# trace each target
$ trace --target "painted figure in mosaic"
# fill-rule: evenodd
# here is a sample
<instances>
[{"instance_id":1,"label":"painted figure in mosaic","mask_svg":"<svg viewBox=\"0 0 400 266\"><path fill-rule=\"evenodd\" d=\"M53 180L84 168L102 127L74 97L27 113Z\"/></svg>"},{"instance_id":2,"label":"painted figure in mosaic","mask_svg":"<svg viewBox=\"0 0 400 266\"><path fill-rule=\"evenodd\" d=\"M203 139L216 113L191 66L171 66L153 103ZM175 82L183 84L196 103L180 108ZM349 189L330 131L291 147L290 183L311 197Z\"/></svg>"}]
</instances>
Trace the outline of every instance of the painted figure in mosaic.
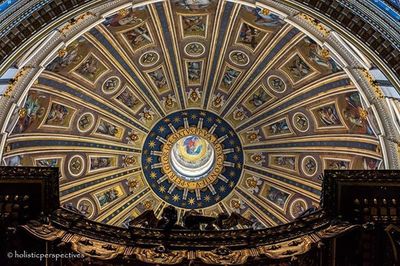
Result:
<instances>
[{"instance_id":1,"label":"painted figure in mosaic","mask_svg":"<svg viewBox=\"0 0 400 266\"><path fill-rule=\"evenodd\" d=\"M162 69L160 68L154 71L149 73L149 75L152 79L156 87L160 89L167 86L167 81L164 74Z\"/></svg>"},{"instance_id":2,"label":"painted figure in mosaic","mask_svg":"<svg viewBox=\"0 0 400 266\"><path fill-rule=\"evenodd\" d=\"M62 124L64 120L67 116L69 112L68 108L62 105L55 103L53 103L51 107L51 109L46 120L46 124L54 124L58 125Z\"/></svg>"},{"instance_id":3,"label":"painted figure in mosaic","mask_svg":"<svg viewBox=\"0 0 400 266\"><path fill-rule=\"evenodd\" d=\"M117 190L114 188L112 188L108 190L99 195L98 199L101 206L107 205L106 204L111 202L118 198L119 194Z\"/></svg>"},{"instance_id":4,"label":"painted figure in mosaic","mask_svg":"<svg viewBox=\"0 0 400 266\"><path fill-rule=\"evenodd\" d=\"M129 90L125 90L116 98L128 107L132 109L136 107L140 102Z\"/></svg>"},{"instance_id":5,"label":"painted figure in mosaic","mask_svg":"<svg viewBox=\"0 0 400 266\"><path fill-rule=\"evenodd\" d=\"M327 162L327 169L338 170L344 170L349 169L349 167L350 163L347 161L341 161L331 160Z\"/></svg>"},{"instance_id":6,"label":"painted figure in mosaic","mask_svg":"<svg viewBox=\"0 0 400 266\"><path fill-rule=\"evenodd\" d=\"M58 159L41 159L37 161L36 162L37 166L42 167L57 167L58 161Z\"/></svg>"},{"instance_id":7,"label":"painted figure in mosaic","mask_svg":"<svg viewBox=\"0 0 400 266\"><path fill-rule=\"evenodd\" d=\"M103 66L99 66L101 65L97 59L92 56L91 56L88 58L78 67L77 72L81 75L85 77L91 81L95 81L99 74L103 72L104 71L104 67Z\"/></svg>"},{"instance_id":8,"label":"painted figure in mosaic","mask_svg":"<svg viewBox=\"0 0 400 266\"><path fill-rule=\"evenodd\" d=\"M228 67L225 73L224 72L223 80L222 80L225 86L229 88L233 83L237 77L238 77L240 73L237 71L233 69Z\"/></svg>"},{"instance_id":9,"label":"painted figure in mosaic","mask_svg":"<svg viewBox=\"0 0 400 266\"><path fill-rule=\"evenodd\" d=\"M284 21L277 15L273 13L269 10L264 8L263 9L259 8L251 8L251 11L256 17L255 21L257 25L259 25L269 27L275 27L280 26L284 24Z\"/></svg>"},{"instance_id":10,"label":"painted figure in mosaic","mask_svg":"<svg viewBox=\"0 0 400 266\"><path fill-rule=\"evenodd\" d=\"M240 41L246 44L248 44L253 48L255 48L257 45L258 44L256 38L257 38L259 34L259 30L245 23L244 23L241 28L239 35Z\"/></svg>"},{"instance_id":11,"label":"painted figure in mosaic","mask_svg":"<svg viewBox=\"0 0 400 266\"><path fill-rule=\"evenodd\" d=\"M101 121L96 131L96 132L104 135L108 135L114 137L116 137L118 134L118 130L117 126L111 124L103 120L101 120Z\"/></svg>"},{"instance_id":12,"label":"painted figure in mosaic","mask_svg":"<svg viewBox=\"0 0 400 266\"><path fill-rule=\"evenodd\" d=\"M310 67L298 56L296 55L294 59L290 65L288 66L289 72L290 70L291 75L297 79L301 79L308 75L311 71Z\"/></svg>"},{"instance_id":13,"label":"painted figure in mosaic","mask_svg":"<svg viewBox=\"0 0 400 266\"><path fill-rule=\"evenodd\" d=\"M363 161L363 165L365 170L377 170L380 163L380 161L372 158L364 158Z\"/></svg>"},{"instance_id":14,"label":"painted figure in mosaic","mask_svg":"<svg viewBox=\"0 0 400 266\"><path fill-rule=\"evenodd\" d=\"M368 115L368 111L364 110L361 103L361 99L358 93L353 93L351 94L346 96L345 98L348 105L347 106L343 111L344 118L350 123L350 129L354 130L357 132L362 133L366 133L373 136L373 132L369 124L367 119Z\"/></svg>"},{"instance_id":15,"label":"painted figure in mosaic","mask_svg":"<svg viewBox=\"0 0 400 266\"><path fill-rule=\"evenodd\" d=\"M152 41L150 34L146 26L140 26L130 31L125 33L125 35L130 42L133 48L136 49L143 45L151 43Z\"/></svg>"},{"instance_id":16,"label":"painted figure in mosaic","mask_svg":"<svg viewBox=\"0 0 400 266\"><path fill-rule=\"evenodd\" d=\"M262 105L268 101L269 97L269 95L263 90L259 90L259 91L253 94L251 99L250 102L252 104L256 107L258 107Z\"/></svg>"},{"instance_id":17,"label":"painted figure in mosaic","mask_svg":"<svg viewBox=\"0 0 400 266\"><path fill-rule=\"evenodd\" d=\"M201 72L201 62L189 62L188 65L188 77L190 81L195 82L199 81L200 80Z\"/></svg>"},{"instance_id":18,"label":"painted figure in mosaic","mask_svg":"<svg viewBox=\"0 0 400 266\"><path fill-rule=\"evenodd\" d=\"M319 118L323 125L327 126L338 125L340 124L340 120L337 113L336 109L333 104L329 106L326 106L319 108L317 112L318 112Z\"/></svg>"},{"instance_id":19,"label":"painted figure in mosaic","mask_svg":"<svg viewBox=\"0 0 400 266\"><path fill-rule=\"evenodd\" d=\"M78 69L78 71L80 74L87 75L94 75L96 71L97 67L97 62L93 57L89 57Z\"/></svg>"},{"instance_id":20,"label":"painted figure in mosaic","mask_svg":"<svg viewBox=\"0 0 400 266\"><path fill-rule=\"evenodd\" d=\"M90 167L91 165L91 170L95 170L103 168L110 167L111 165L111 158L103 157L93 157L95 158L91 158L91 162Z\"/></svg>"},{"instance_id":21,"label":"painted figure in mosaic","mask_svg":"<svg viewBox=\"0 0 400 266\"><path fill-rule=\"evenodd\" d=\"M285 120L281 120L269 126L269 130L271 135L274 135L286 133L290 132L290 130Z\"/></svg>"},{"instance_id":22,"label":"painted figure in mosaic","mask_svg":"<svg viewBox=\"0 0 400 266\"><path fill-rule=\"evenodd\" d=\"M274 163L279 166L291 169L295 169L295 158L293 157L281 156L279 156L274 158Z\"/></svg>"},{"instance_id":23,"label":"painted figure in mosaic","mask_svg":"<svg viewBox=\"0 0 400 266\"><path fill-rule=\"evenodd\" d=\"M191 10L202 9L209 6L211 4L211 0L175 0L176 5L183 7L183 8Z\"/></svg>"},{"instance_id":24,"label":"painted figure in mosaic","mask_svg":"<svg viewBox=\"0 0 400 266\"><path fill-rule=\"evenodd\" d=\"M289 195L288 194L273 187L271 187L270 186L269 191L267 198L274 203L280 207L283 207Z\"/></svg>"},{"instance_id":25,"label":"painted figure in mosaic","mask_svg":"<svg viewBox=\"0 0 400 266\"><path fill-rule=\"evenodd\" d=\"M9 166L22 166L22 159L23 157L19 155L15 156L13 156L8 158L5 160L8 167Z\"/></svg>"},{"instance_id":26,"label":"painted figure in mosaic","mask_svg":"<svg viewBox=\"0 0 400 266\"><path fill-rule=\"evenodd\" d=\"M131 8L128 12L128 10L123 10L123 12L120 11L119 13L113 16L107 18L105 22L104 21L104 25L112 27L116 27L120 26L131 25L139 23L143 21L142 19L137 17L134 12Z\"/></svg>"},{"instance_id":27,"label":"painted figure in mosaic","mask_svg":"<svg viewBox=\"0 0 400 266\"><path fill-rule=\"evenodd\" d=\"M14 130L18 133L21 133L25 131L38 117L43 115L44 111L44 110L39 102L39 98L45 96L40 96L38 97L34 95L30 94L27 99L25 103L24 107L25 108L20 111L20 116L17 124Z\"/></svg>"},{"instance_id":28,"label":"painted figure in mosaic","mask_svg":"<svg viewBox=\"0 0 400 266\"><path fill-rule=\"evenodd\" d=\"M328 50L324 49L320 46L313 40L311 38L307 37L305 40L309 47L309 56L308 54L309 59L313 61L317 64L324 67L331 69L333 73L340 71L341 69L339 65L331 58Z\"/></svg>"},{"instance_id":29,"label":"painted figure in mosaic","mask_svg":"<svg viewBox=\"0 0 400 266\"><path fill-rule=\"evenodd\" d=\"M61 71L60 70L69 66L72 64L78 63L82 58L82 56L78 54L79 46L81 43L86 42L86 39L82 38L79 38L75 41L70 44L66 49L59 53L59 56L50 63L46 68L46 70L57 72Z\"/></svg>"},{"instance_id":30,"label":"painted figure in mosaic","mask_svg":"<svg viewBox=\"0 0 400 266\"><path fill-rule=\"evenodd\" d=\"M194 33L205 32L206 28L206 24L203 21L203 17L201 16L186 16L182 18L183 20L183 28L186 33Z\"/></svg>"}]
</instances>

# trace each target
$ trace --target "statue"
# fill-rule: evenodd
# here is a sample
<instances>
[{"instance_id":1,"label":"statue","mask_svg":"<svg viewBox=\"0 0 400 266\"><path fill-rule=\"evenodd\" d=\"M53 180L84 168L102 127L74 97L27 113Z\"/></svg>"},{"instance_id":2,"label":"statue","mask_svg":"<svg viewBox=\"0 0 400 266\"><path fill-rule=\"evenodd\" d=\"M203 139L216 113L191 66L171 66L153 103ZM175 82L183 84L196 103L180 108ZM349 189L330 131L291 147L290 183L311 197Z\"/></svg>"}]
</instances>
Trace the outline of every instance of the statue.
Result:
<instances>
[{"instance_id":1,"label":"statue","mask_svg":"<svg viewBox=\"0 0 400 266\"><path fill-rule=\"evenodd\" d=\"M229 229L239 225L246 227L253 227L253 222L245 218L238 213L233 212L232 214L221 213L217 217L205 216L195 210L191 210L185 213L182 218L183 222L183 226L177 225L177 212L176 208L172 206L164 208L160 219L157 218L153 210L147 210L140 215L129 222L129 226L133 227L137 226L146 228L165 229L167 230L176 229L202 230L202 225L205 225L205 230Z\"/></svg>"},{"instance_id":2,"label":"statue","mask_svg":"<svg viewBox=\"0 0 400 266\"><path fill-rule=\"evenodd\" d=\"M131 221L129 222L129 226L141 226L146 228L167 229L167 230L180 227L176 225L177 219L177 210L173 206L169 206L165 208L164 208L160 219L157 218L153 210L148 210L144 212L140 215Z\"/></svg>"},{"instance_id":3,"label":"statue","mask_svg":"<svg viewBox=\"0 0 400 266\"><path fill-rule=\"evenodd\" d=\"M241 225L247 227L252 227L253 222L245 218L238 213L234 212L230 214L222 213L216 217L204 216L195 210L191 210L184 215L183 219L184 227L188 229L195 230L200 230L202 224L205 224L205 230L228 229L232 228L240 224Z\"/></svg>"}]
</instances>

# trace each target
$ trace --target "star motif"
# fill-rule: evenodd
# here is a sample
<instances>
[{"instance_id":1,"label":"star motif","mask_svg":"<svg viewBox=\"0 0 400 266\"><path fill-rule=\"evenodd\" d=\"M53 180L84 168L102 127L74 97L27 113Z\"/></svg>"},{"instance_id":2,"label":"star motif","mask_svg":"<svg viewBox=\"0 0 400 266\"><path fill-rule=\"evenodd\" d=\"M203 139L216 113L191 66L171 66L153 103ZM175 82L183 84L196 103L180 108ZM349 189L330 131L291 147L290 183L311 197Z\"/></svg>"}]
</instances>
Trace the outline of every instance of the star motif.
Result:
<instances>
[{"instance_id":1,"label":"star motif","mask_svg":"<svg viewBox=\"0 0 400 266\"><path fill-rule=\"evenodd\" d=\"M155 132L153 132L149 135L152 137L156 136Z\"/></svg>"},{"instance_id":2,"label":"star motif","mask_svg":"<svg viewBox=\"0 0 400 266\"><path fill-rule=\"evenodd\" d=\"M159 190L161 193L165 193L166 189L165 186L161 185L159 188Z\"/></svg>"},{"instance_id":3,"label":"star motif","mask_svg":"<svg viewBox=\"0 0 400 266\"><path fill-rule=\"evenodd\" d=\"M206 116L206 113L202 111L203 112L200 112L201 117L202 116Z\"/></svg>"},{"instance_id":4,"label":"star motif","mask_svg":"<svg viewBox=\"0 0 400 266\"><path fill-rule=\"evenodd\" d=\"M221 198L218 194L215 198L215 201L219 201Z\"/></svg>"},{"instance_id":5,"label":"star motif","mask_svg":"<svg viewBox=\"0 0 400 266\"><path fill-rule=\"evenodd\" d=\"M197 202L197 207L202 207L202 202Z\"/></svg>"},{"instance_id":6,"label":"star motif","mask_svg":"<svg viewBox=\"0 0 400 266\"><path fill-rule=\"evenodd\" d=\"M235 170L234 172L233 170L229 172L229 176L232 177L236 176L235 175Z\"/></svg>"},{"instance_id":7,"label":"star motif","mask_svg":"<svg viewBox=\"0 0 400 266\"><path fill-rule=\"evenodd\" d=\"M144 151L143 149L143 154L147 155L149 151L146 149Z\"/></svg>"},{"instance_id":8,"label":"star motif","mask_svg":"<svg viewBox=\"0 0 400 266\"><path fill-rule=\"evenodd\" d=\"M174 120L175 124L176 123L180 122L181 118L179 117L175 117Z\"/></svg>"},{"instance_id":9,"label":"star motif","mask_svg":"<svg viewBox=\"0 0 400 266\"><path fill-rule=\"evenodd\" d=\"M239 160L239 156L236 154L234 154L233 159L234 161L238 161Z\"/></svg>"},{"instance_id":10,"label":"star motif","mask_svg":"<svg viewBox=\"0 0 400 266\"><path fill-rule=\"evenodd\" d=\"M148 145L149 145L150 148L154 148L156 144L154 140L151 140Z\"/></svg>"},{"instance_id":11,"label":"star motif","mask_svg":"<svg viewBox=\"0 0 400 266\"><path fill-rule=\"evenodd\" d=\"M241 150L240 146L236 146L235 148L236 152L240 152Z\"/></svg>"},{"instance_id":12,"label":"star motif","mask_svg":"<svg viewBox=\"0 0 400 266\"><path fill-rule=\"evenodd\" d=\"M153 170L150 174L150 176L153 180L154 179L158 176L157 175Z\"/></svg>"},{"instance_id":13,"label":"star motif","mask_svg":"<svg viewBox=\"0 0 400 266\"><path fill-rule=\"evenodd\" d=\"M232 139L229 141L230 145L234 145L235 143L236 142Z\"/></svg>"},{"instance_id":14,"label":"star motif","mask_svg":"<svg viewBox=\"0 0 400 266\"><path fill-rule=\"evenodd\" d=\"M164 121L164 122L169 123L171 120L169 118L165 118Z\"/></svg>"},{"instance_id":15,"label":"star motif","mask_svg":"<svg viewBox=\"0 0 400 266\"><path fill-rule=\"evenodd\" d=\"M219 188L220 193L221 192L225 192L226 189L225 186L221 185Z\"/></svg>"},{"instance_id":16,"label":"star motif","mask_svg":"<svg viewBox=\"0 0 400 266\"><path fill-rule=\"evenodd\" d=\"M230 129L229 134L232 136L234 136L234 132L231 130Z\"/></svg>"},{"instance_id":17,"label":"star motif","mask_svg":"<svg viewBox=\"0 0 400 266\"><path fill-rule=\"evenodd\" d=\"M217 118L216 121L217 123L221 123L223 121L221 119Z\"/></svg>"},{"instance_id":18,"label":"star motif","mask_svg":"<svg viewBox=\"0 0 400 266\"><path fill-rule=\"evenodd\" d=\"M177 194L175 194L172 199L173 199L174 202L176 202L180 200L180 196Z\"/></svg>"},{"instance_id":19,"label":"star motif","mask_svg":"<svg viewBox=\"0 0 400 266\"><path fill-rule=\"evenodd\" d=\"M207 121L211 123L213 120L213 118L211 117L209 117L208 116Z\"/></svg>"},{"instance_id":20,"label":"star motif","mask_svg":"<svg viewBox=\"0 0 400 266\"><path fill-rule=\"evenodd\" d=\"M220 131L223 132L227 131L226 130L226 128L222 126L221 128L220 126Z\"/></svg>"},{"instance_id":21,"label":"star motif","mask_svg":"<svg viewBox=\"0 0 400 266\"><path fill-rule=\"evenodd\" d=\"M190 205L194 205L195 201L195 199L193 198L189 198L188 201L189 206Z\"/></svg>"},{"instance_id":22,"label":"star motif","mask_svg":"<svg viewBox=\"0 0 400 266\"><path fill-rule=\"evenodd\" d=\"M165 131L165 127L161 126L159 128L159 132L162 133Z\"/></svg>"},{"instance_id":23,"label":"star motif","mask_svg":"<svg viewBox=\"0 0 400 266\"><path fill-rule=\"evenodd\" d=\"M237 169L241 169L242 167L241 163L236 163L236 167Z\"/></svg>"},{"instance_id":24,"label":"star motif","mask_svg":"<svg viewBox=\"0 0 400 266\"><path fill-rule=\"evenodd\" d=\"M147 163L152 163L152 157L147 157L146 160Z\"/></svg>"},{"instance_id":25,"label":"star motif","mask_svg":"<svg viewBox=\"0 0 400 266\"><path fill-rule=\"evenodd\" d=\"M205 201L208 202L212 199L211 198L209 195L206 195L204 198Z\"/></svg>"},{"instance_id":26,"label":"star motif","mask_svg":"<svg viewBox=\"0 0 400 266\"><path fill-rule=\"evenodd\" d=\"M170 196L169 195L165 195L164 198L165 200L169 200Z\"/></svg>"},{"instance_id":27,"label":"star motif","mask_svg":"<svg viewBox=\"0 0 400 266\"><path fill-rule=\"evenodd\" d=\"M197 118L197 115L196 114L192 114L191 116L191 120L192 118L193 120Z\"/></svg>"},{"instance_id":28,"label":"star motif","mask_svg":"<svg viewBox=\"0 0 400 266\"><path fill-rule=\"evenodd\" d=\"M230 188L233 188L235 185L236 184L232 181L230 181L229 184Z\"/></svg>"}]
</instances>

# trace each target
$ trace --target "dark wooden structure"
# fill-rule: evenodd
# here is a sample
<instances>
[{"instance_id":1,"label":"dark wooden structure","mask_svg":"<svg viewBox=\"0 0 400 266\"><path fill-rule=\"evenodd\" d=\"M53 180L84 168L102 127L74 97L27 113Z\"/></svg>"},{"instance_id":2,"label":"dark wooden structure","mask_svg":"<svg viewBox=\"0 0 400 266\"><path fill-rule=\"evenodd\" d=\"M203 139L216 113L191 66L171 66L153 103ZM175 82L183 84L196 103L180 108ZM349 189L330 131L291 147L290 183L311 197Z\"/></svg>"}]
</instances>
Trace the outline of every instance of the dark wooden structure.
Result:
<instances>
[{"instance_id":1,"label":"dark wooden structure","mask_svg":"<svg viewBox=\"0 0 400 266\"><path fill-rule=\"evenodd\" d=\"M172 265L197 265L212 264L235 265L398 265L398 243L400 243L399 218L399 171L327 171L322 181L323 185L321 209L309 211L293 222L272 228L257 230L250 228L238 230L192 230L176 227L165 229L134 227L127 229L102 224L88 220L75 210L68 210L60 207L58 197L58 171L53 168L2 168L0 181L1 231L1 265L85 265L89 264L102 265L123 265L133 262L137 265L163 264ZM62 258L51 257L40 259L14 258L25 254L65 254Z\"/></svg>"}]
</instances>

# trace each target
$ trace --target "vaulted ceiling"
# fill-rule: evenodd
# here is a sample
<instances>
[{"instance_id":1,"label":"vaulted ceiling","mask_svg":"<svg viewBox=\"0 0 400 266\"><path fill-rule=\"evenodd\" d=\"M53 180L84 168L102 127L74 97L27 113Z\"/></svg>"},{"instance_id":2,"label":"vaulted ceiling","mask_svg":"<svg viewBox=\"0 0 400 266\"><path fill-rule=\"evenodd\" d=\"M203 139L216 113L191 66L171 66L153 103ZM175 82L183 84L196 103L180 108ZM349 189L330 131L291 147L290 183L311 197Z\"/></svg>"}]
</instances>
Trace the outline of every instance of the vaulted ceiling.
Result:
<instances>
[{"instance_id":1,"label":"vaulted ceiling","mask_svg":"<svg viewBox=\"0 0 400 266\"><path fill-rule=\"evenodd\" d=\"M238 212L257 223L258 227L269 227L291 221L308 208L318 205L321 188L320 175L325 169L384 169L383 159L384 153L378 136L379 126L373 110L369 109L360 90L338 62L331 51L318 45L316 41L268 9L252 7L226 1L178 1L153 3L134 8L122 9L74 40L49 64L29 90L24 106L20 111L18 120L9 125L13 130L7 140L3 157L6 165L60 166L60 195L62 203L76 208L92 220L124 227L129 220L151 208L158 213L168 204L179 207L180 218L186 209L197 209L207 215L215 215L222 212ZM221 140L224 150L224 168L218 178L200 189L185 188L175 184L158 170L159 156L156 152L162 148L163 138L188 125L212 131L219 137L227 136L226 140Z\"/></svg>"}]
</instances>

